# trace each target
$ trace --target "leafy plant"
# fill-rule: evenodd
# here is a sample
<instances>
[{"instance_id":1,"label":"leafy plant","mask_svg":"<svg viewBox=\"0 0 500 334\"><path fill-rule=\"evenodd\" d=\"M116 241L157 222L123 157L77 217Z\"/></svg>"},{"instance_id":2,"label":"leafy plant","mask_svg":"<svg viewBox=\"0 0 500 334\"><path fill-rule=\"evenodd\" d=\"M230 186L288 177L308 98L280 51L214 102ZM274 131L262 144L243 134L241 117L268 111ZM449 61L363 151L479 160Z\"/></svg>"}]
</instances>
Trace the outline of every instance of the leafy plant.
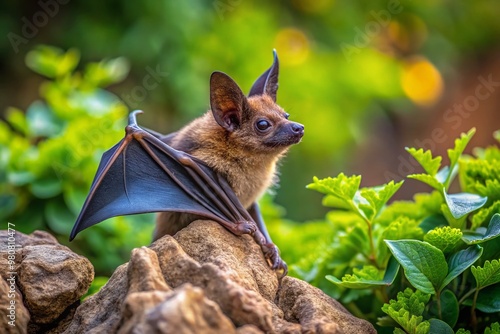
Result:
<instances>
[{"instance_id":1,"label":"leafy plant","mask_svg":"<svg viewBox=\"0 0 500 334\"><path fill-rule=\"evenodd\" d=\"M392 326L394 333L454 333L456 329L462 332L495 331L498 326L500 307L500 246L497 238L500 234L500 150L496 147L477 149L475 158L462 153L476 131L473 129L456 140L453 148L448 150L449 166L442 166L443 158L423 149L407 148L408 153L422 166L423 172L407 176L428 184L434 191L424 194L416 194L413 201L395 201L391 205L386 204L403 183L390 182L378 187L360 188L361 177L341 174L334 178L314 179L308 188L324 193L323 205L333 208L323 226L332 226L328 237L323 237L311 256L295 262L291 272L319 286L339 299L355 314L375 322L377 317L380 332L385 332ZM450 185L458 174L463 193L449 193ZM334 283L333 287L327 288L324 281Z\"/></svg>"},{"instance_id":2,"label":"leafy plant","mask_svg":"<svg viewBox=\"0 0 500 334\"><path fill-rule=\"evenodd\" d=\"M124 58L109 59L88 64L79 71L79 52L73 48L67 51L41 45L26 55L27 66L48 79L40 87L41 100L34 101L25 112L12 107L7 110L5 121L0 121L0 220L14 222L19 231L29 233L36 229L48 230L59 238L60 242L67 243L69 233L86 196L102 153L122 138L128 108L114 95L102 88L108 85L119 82L127 75L129 65ZM108 275L120 264L126 260L132 247L147 244L150 240L152 226L143 222L153 220L138 216L118 218L94 228L91 234L84 232L71 244L72 248L86 255L92 261L99 275Z\"/></svg>"}]
</instances>

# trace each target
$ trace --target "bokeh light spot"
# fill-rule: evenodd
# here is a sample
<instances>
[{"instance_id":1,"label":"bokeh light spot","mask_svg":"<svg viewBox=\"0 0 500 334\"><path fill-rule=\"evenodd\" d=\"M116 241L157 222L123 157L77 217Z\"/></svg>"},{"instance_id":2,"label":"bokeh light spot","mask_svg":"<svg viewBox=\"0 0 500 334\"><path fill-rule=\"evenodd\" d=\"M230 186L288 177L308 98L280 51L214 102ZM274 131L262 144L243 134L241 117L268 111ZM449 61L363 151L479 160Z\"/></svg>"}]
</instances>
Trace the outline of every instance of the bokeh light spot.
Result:
<instances>
[{"instance_id":1,"label":"bokeh light spot","mask_svg":"<svg viewBox=\"0 0 500 334\"><path fill-rule=\"evenodd\" d=\"M441 96L443 89L443 81L440 73L431 62L422 57L417 57L409 60L404 64L401 76L401 83L403 90L410 100L419 105L425 106L432 105Z\"/></svg>"},{"instance_id":2,"label":"bokeh light spot","mask_svg":"<svg viewBox=\"0 0 500 334\"><path fill-rule=\"evenodd\" d=\"M286 28L279 31L276 37L275 42L276 48L280 55L280 60L282 64L289 65L297 65L303 63L308 57L310 52L310 48L309 41L306 35L301 31L295 28Z\"/></svg>"}]
</instances>

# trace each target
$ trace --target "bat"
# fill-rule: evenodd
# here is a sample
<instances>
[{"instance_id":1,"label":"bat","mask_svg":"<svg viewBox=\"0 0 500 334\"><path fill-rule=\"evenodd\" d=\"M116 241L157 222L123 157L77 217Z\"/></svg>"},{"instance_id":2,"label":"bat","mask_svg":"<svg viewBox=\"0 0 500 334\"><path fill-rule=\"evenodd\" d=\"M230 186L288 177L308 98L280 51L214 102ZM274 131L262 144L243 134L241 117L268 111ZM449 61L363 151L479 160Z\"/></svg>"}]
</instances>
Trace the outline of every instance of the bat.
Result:
<instances>
[{"instance_id":1,"label":"bat","mask_svg":"<svg viewBox=\"0 0 500 334\"><path fill-rule=\"evenodd\" d=\"M286 275L287 267L279 255L278 249L274 245L270 246L266 238L248 212L242 205L225 178L210 168L202 161L182 151L176 150L162 141L163 136L153 131L141 128L137 123L136 116L143 111L137 110L130 114L124 138L109 150L104 153L87 197L70 235L70 242L81 231L111 217L134 214L169 211L195 214L216 221L235 235L250 234L262 250L265 257L274 269Z\"/></svg>"},{"instance_id":2,"label":"bat","mask_svg":"<svg viewBox=\"0 0 500 334\"><path fill-rule=\"evenodd\" d=\"M154 236L155 240L166 234L172 235L193 221L202 217L216 221L235 235L250 234L261 248L266 259L272 268L286 275L287 267L281 258L267 231L256 201L275 178L276 163L286 152L290 146L299 142L304 134L304 125L288 120L289 114L276 104L276 93L278 89L279 62L275 49L273 65L255 81L248 96L244 95L238 85L225 73L213 72L210 81L210 94L211 110L201 117L196 119L179 131L168 135L163 135L138 125L135 117L143 111L135 111L130 114L124 138L103 155L88 196L70 235L70 241L82 230L110 217L151 212L159 212Z\"/></svg>"}]
</instances>

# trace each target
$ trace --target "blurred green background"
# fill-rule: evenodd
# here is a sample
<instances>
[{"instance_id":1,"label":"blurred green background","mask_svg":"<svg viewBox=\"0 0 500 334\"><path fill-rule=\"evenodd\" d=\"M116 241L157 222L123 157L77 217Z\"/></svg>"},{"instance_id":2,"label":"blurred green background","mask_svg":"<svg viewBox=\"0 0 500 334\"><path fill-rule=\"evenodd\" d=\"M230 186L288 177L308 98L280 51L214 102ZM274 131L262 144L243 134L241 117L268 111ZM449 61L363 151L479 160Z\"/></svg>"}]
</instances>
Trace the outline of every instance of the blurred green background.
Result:
<instances>
[{"instance_id":1,"label":"blurred green background","mask_svg":"<svg viewBox=\"0 0 500 334\"><path fill-rule=\"evenodd\" d=\"M491 133L498 128L500 65L500 2L495 0L475 1L369 1L328 0L308 1L191 0L181 1L69 1L43 0L36 2L6 1L0 4L0 29L3 37L0 46L0 113L3 120L0 129L0 218L15 223L19 231L30 232L37 228L47 228L65 240L88 190L101 154L122 137L126 113L135 109L146 110L139 120L140 124L163 133L173 132L208 109L208 79L213 70L229 73L247 92L255 79L271 64L273 47L277 49L281 62L278 101L291 115L291 119L305 125L306 133L302 143L292 148L281 168L281 181L273 200L286 210L285 217L295 221L315 220L325 216L320 195L304 189L314 176L323 177L336 175L340 172L362 174L364 187L401 179L417 169L404 152L404 146L423 146L442 155L459 133L476 126L478 133L469 147L484 146L493 141ZM71 247L87 252L100 274L108 274L129 255L129 249L148 242L153 219L150 215L137 218L142 224L130 226L126 217L101 225L93 232L86 231ZM409 180L396 195L408 199L420 186ZM39 48L41 44L62 49ZM155 79L145 84L147 76Z\"/></svg>"}]
</instances>

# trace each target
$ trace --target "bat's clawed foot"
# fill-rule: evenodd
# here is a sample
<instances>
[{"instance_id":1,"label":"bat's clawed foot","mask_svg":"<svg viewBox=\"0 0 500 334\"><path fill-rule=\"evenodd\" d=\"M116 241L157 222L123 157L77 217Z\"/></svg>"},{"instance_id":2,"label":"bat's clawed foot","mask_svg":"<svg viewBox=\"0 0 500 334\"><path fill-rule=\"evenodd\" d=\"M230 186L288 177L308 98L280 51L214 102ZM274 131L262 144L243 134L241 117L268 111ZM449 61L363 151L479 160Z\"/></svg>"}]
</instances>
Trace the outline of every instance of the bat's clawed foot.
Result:
<instances>
[{"instance_id":1,"label":"bat's clawed foot","mask_svg":"<svg viewBox=\"0 0 500 334\"><path fill-rule=\"evenodd\" d=\"M273 270L275 270L278 274L280 279L287 275L288 271L288 268L285 262L281 258L279 254L279 250L275 244L271 243L267 243L261 246L265 257L268 262Z\"/></svg>"},{"instance_id":2,"label":"bat's clawed foot","mask_svg":"<svg viewBox=\"0 0 500 334\"><path fill-rule=\"evenodd\" d=\"M244 234L248 234L253 235L257 229L257 228L256 224L250 221L241 221L236 224L236 225L234 233L240 236Z\"/></svg>"}]
</instances>

